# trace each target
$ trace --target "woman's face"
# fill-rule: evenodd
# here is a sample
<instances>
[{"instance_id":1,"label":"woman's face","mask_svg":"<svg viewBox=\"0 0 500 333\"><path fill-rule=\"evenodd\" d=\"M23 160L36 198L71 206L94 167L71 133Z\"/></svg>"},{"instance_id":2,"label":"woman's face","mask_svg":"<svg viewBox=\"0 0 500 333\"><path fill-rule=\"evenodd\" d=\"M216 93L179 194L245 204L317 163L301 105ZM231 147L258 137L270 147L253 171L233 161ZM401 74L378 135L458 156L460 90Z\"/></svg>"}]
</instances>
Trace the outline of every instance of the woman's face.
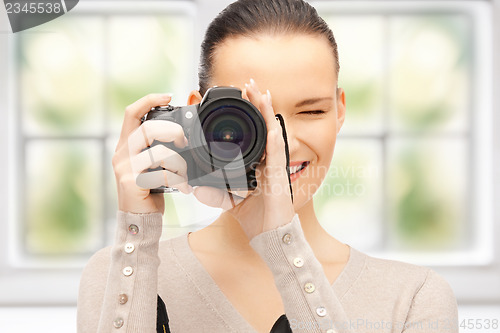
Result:
<instances>
[{"instance_id":1,"label":"woman's face","mask_svg":"<svg viewBox=\"0 0 500 333\"><path fill-rule=\"evenodd\" d=\"M218 46L214 59L212 79L209 86L235 86L243 90L251 77L255 80L261 92L265 93L268 88L271 93L274 111L284 117L288 137L291 171L308 162L304 169L291 175L294 197L294 207L296 211L309 201L324 179L329 168L333 153L337 135L343 123L345 111L345 99L343 89L337 89L337 79L333 52L327 40L320 36L295 34L277 35L273 36L264 34L256 37L247 37L229 38Z\"/></svg>"}]
</instances>

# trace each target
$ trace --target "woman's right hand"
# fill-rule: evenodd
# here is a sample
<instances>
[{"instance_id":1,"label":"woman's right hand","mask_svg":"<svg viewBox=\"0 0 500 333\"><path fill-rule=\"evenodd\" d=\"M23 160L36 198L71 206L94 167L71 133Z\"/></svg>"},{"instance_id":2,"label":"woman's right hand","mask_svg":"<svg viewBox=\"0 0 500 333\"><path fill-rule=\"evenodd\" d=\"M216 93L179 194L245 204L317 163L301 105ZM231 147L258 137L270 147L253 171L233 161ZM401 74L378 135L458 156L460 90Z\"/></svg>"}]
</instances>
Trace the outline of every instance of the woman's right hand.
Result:
<instances>
[{"instance_id":1,"label":"woman's right hand","mask_svg":"<svg viewBox=\"0 0 500 333\"><path fill-rule=\"evenodd\" d=\"M141 118L150 111L152 107L168 105L171 100L171 94L150 94L129 105L126 109L120 137L112 161L117 186L119 211L135 213L143 213L164 212L164 200L163 193L150 194L150 188L172 185L185 194L192 192L192 187L187 184L187 168L185 160L177 153L163 145L158 145L148 148L154 140L165 142L174 142L176 147L183 148L188 144L182 128L179 124L173 122L161 120L152 120L141 123ZM145 169L161 166L166 170L142 173ZM137 182L141 185L148 184L147 188L138 186Z\"/></svg>"}]
</instances>

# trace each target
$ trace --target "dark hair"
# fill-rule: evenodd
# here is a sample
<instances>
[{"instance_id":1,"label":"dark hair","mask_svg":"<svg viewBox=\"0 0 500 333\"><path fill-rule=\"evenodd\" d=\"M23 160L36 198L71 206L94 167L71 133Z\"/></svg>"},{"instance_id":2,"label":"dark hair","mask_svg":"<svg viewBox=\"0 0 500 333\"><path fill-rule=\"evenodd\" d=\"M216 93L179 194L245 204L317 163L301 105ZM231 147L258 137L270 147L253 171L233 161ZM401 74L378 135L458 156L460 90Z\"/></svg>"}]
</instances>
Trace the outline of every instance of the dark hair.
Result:
<instances>
[{"instance_id":1,"label":"dark hair","mask_svg":"<svg viewBox=\"0 0 500 333\"><path fill-rule=\"evenodd\" d=\"M239 0L226 7L210 24L206 32L204 40L201 46L199 77L200 92L203 96L208 88L208 83L212 73L213 59L216 48L228 37L245 36L250 37L260 33L297 33L319 35L326 37L333 50L337 77L340 68L336 41L332 32L326 23L318 14L314 7L302 0Z\"/></svg>"}]
</instances>

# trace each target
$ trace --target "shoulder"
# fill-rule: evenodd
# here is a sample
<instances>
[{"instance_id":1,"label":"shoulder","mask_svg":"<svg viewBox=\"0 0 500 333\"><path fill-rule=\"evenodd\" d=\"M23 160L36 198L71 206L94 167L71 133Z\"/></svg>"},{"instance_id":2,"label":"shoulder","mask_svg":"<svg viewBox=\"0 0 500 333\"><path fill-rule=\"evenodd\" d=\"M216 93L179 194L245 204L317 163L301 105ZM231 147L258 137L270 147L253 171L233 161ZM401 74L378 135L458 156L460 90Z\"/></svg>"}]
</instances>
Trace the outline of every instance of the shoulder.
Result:
<instances>
[{"instance_id":1,"label":"shoulder","mask_svg":"<svg viewBox=\"0 0 500 333\"><path fill-rule=\"evenodd\" d=\"M388 281L397 285L407 285L410 283L419 291L422 287L429 288L448 288L450 287L447 281L433 269L429 267L414 264L397 260L376 257L366 254L366 265L365 269L366 273L376 278Z\"/></svg>"},{"instance_id":2,"label":"shoulder","mask_svg":"<svg viewBox=\"0 0 500 333\"><path fill-rule=\"evenodd\" d=\"M80 290L84 289L87 290L91 288L95 288L101 285L103 289L106 282L109 270L109 266L111 261L111 252L112 246L108 246L99 250L91 256L84 268L81 276L80 285Z\"/></svg>"},{"instance_id":3,"label":"shoulder","mask_svg":"<svg viewBox=\"0 0 500 333\"><path fill-rule=\"evenodd\" d=\"M183 266L188 259L189 250L189 246L187 242L187 237L186 233L181 235L175 236L170 238L161 240L159 243L159 256L161 261L160 270L164 270L167 268Z\"/></svg>"},{"instance_id":4,"label":"shoulder","mask_svg":"<svg viewBox=\"0 0 500 333\"><path fill-rule=\"evenodd\" d=\"M456 307L456 299L453 291L450 285L444 277L432 268L401 261L375 257L364 253L360 253L365 257L365 264L363 270L363 274L359 277L363 281L371 280L371 287L378 286L385 295L393 295L399 297L406 296L407 299L411 301L412 306L428 306L434 303L437 298L444 309Z\"/></svg>"},{"instance_id":5,"label":"shoulder","mask_svg":"<svg viewBox=\"0 0 500 333\"><path fill-rule=\"evenodd\" d=\"M77 324L79 332L89 329L89 326L94 326L97 331L96 325L99 320L100 312L104 297L109 271L109 267L111 259L111 245L94 253L85 266L80 279L77 306Z\"/></svg>"},{"instance_id":6,"label":"shoulder","mask_svg":"<svg viewBox=\"0 0 500 333\"><path fill-rule=\"evenodd\" d=\"M425 279L431 268L421 266L407 262L385 258L376 257L368 254L363 254L366 256L365 269L366 273L382 279L389 279L393 281L397 278L397 281L403 279L422 283Z\"/></svg>"}]
</instances>

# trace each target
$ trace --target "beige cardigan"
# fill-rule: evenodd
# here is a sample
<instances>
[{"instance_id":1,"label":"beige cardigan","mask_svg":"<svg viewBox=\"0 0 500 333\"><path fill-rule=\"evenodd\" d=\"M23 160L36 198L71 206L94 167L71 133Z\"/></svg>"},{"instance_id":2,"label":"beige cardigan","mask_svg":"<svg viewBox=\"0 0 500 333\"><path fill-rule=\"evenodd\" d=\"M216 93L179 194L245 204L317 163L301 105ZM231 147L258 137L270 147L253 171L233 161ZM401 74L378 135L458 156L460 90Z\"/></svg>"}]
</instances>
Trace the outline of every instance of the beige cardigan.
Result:
<instances>
[{"instance_id":1,"label":"beige cardigan","mask_svg":"<svg viewBox=\"0 0 500 333\"><path fill-rule=\"evenodd\" d=\"M414 332L458 333L457 301L449 284L432 269L402 262L371 257L351 247L349 261L331 286L319 262L305 239L298 216L296 214L291 222L274 230L265 232L253 238L250 244L270 268L283 301L285 312L293 332ZM224 332L253 333L257 332L230 303L189 247L187 234L160 242L162 214L134 214L118 211L115 245L99 250L89 261L82 275L78 300L77 323L79 333L129 332L154 333L156 329L157 294L165 301L171 333L210 332Z\"/></svg>"}]
</instances>

